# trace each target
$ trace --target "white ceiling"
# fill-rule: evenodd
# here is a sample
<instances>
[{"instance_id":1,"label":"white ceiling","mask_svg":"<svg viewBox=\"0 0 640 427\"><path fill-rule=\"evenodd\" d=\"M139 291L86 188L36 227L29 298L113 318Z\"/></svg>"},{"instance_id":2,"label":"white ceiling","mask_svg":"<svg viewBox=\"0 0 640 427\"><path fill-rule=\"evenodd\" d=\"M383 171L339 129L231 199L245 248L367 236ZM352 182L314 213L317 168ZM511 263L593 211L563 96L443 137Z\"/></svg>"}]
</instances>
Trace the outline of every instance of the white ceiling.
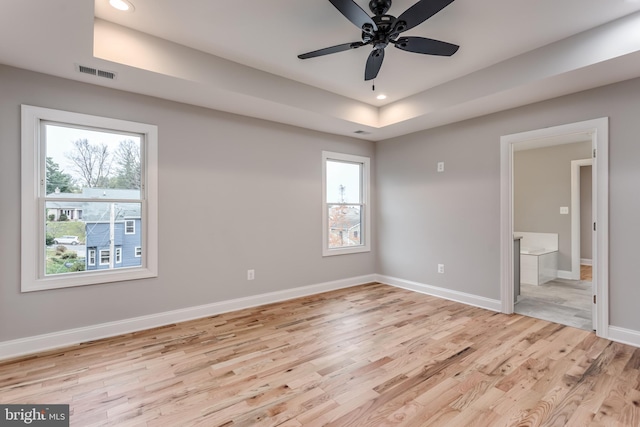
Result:
<instances>
[{"instance_id":1,"label":"white ceiling","mask_svg":"<svg viewBox=\"0 0 640 427\"><path fill-rule=\"evenodd\" d=\"M374 93L362 76L370 46L304 61L297 58L298 54L360 39L360 32L327 0L214 1L208 0L132 0L136 11L123 13L110 7L107 0L95 0L95 5L83 0L3 0L3 13L0 22L0 63L101 85L333 133L373 140L388 138L630 78L640 76L640 11L640 2L627 0L457 0L421 25L405 33L459 44L461 48L453 57L436 57L403 52L389 45ZM76 63L117 72L116 82L77 73ZM398 16L416 0L395 0L388 14ZM384 102L374 99L379 92L389 96ZM368 1L355 1L368 12Z\"/></svg>"}]
</instances>

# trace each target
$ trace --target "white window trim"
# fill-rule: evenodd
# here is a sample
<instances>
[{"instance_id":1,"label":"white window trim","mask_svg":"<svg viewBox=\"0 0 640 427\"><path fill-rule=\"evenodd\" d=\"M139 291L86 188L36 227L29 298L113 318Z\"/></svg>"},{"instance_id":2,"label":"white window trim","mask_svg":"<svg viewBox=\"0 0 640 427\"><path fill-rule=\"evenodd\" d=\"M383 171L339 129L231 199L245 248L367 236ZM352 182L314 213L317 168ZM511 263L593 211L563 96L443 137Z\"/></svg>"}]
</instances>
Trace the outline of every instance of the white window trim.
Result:
<instances>
[{"instance_id":1,"label":"white window trim","mask_svg":"<svg viewBox=\"0 0 640 427\"><path fill-rule=\"evenodd\" d=\"M88 249L87 252L87 262L88 266L95 266L96 264L96 249Z\"/></svg>"},{"instance_id":2,"label":"white window trim","mask_svg":"<svg viewBox=\"0 0 640 427\"><path fill-rule=\"evenodd\" d=\"M130 235L135 234L135 220L126 220L124 221L125 231L125 235ZM127 231L128 225L126 224L131 223L133 224L133 230L134 231L130 232Z\"/></svg>"},{"instance_id":3,"label":"white window trim","mask_svg":"<svg viewBox=\"0 0 640 427\"><path fill-rule=\"evenodd\" d=\"M26 105L22 105L21 112L22 135L21 152L21 178L22 182L21 211L21 291L27 292L139 279L158 276L158 188L157 175L158 153L158 126L129 121L70 112ZM41 166L44 154L41 149L41 121L48 121L141 134L144 141L144 166L143 189L144 193L142 206L143 222L141 237L144 249L143 259L141 267L67 273L47 276L43 275L45 231L44 203L40 193L44 187L45 173Z\"/></svg>"},{"instance_id":4,"label":"white window trim","mask_svg":"<svg viewBox=\"0 0 640 427\"><path fill-rule=\"evenodd\" d=\"M117 264L121 264L122 262L122 248L120 247L116 247L115 250L115 263Z\"/></svg>"},{"instance_id":5,"label":"white window trim","mask_svg":"<svg viewBox=\"0 0 640 427\"><path fill-rule=\"evenodd\" d=\"M322 236L322 252L323 256L329 256L358 253L366 252L370 252L371 248L371 238L370 225L371 221L370 210L370 159L366 157L326 151L322 151L322 225L323 229ZM336 203L327 203L326 174L326 168L327 160L332 160L356 163L362 164L362 174L361 191L362 193L361 228L360 232L362 244L357 246L352 246L340 248L329 248L328 206Z\"/></svg>"},{"instance_id":6,"label":"white window trim","mask_svg":"<svg viewBox=\"0 0 640 427\"><path fill-rule=\"evenodd\" d=\"M137 257L141 257L142 255L142 247L138 246L137 245L134 249L134 256Z\"/></svg>"},{"instance_id":7,"label":"white window trim","mask_svg":"<svg viewBox=\"0 0 640 427\"><path fill-rule=\"evenodd\" d=\"M110 250L108 249L103 249L99 250L99 265L104 265L109 266L110 264L110 256L111 258ZM107 261L105 262L103 262L103 253L107 253Z\"/></svg>"}]
</instances>

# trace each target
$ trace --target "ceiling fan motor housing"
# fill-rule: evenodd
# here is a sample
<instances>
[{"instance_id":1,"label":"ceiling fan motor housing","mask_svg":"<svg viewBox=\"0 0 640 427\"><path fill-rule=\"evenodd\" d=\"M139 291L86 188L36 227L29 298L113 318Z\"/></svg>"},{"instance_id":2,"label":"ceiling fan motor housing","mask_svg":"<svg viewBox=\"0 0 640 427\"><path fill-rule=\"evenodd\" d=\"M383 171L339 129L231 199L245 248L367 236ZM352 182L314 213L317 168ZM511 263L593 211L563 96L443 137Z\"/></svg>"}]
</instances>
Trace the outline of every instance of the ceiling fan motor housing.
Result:
<instances>
[{"instance_id":1,"label":"ceiling fan motor housing","mask_svg":"<svg viewBox=\"0 0 640 427\"><path fill-rule=\"evenodd\" d=\"M369 3L369 7L373 14L376 15L384 15L388 11L391 6L392 2L392 0L371 0Z\"/></svg>"}]
</instances>

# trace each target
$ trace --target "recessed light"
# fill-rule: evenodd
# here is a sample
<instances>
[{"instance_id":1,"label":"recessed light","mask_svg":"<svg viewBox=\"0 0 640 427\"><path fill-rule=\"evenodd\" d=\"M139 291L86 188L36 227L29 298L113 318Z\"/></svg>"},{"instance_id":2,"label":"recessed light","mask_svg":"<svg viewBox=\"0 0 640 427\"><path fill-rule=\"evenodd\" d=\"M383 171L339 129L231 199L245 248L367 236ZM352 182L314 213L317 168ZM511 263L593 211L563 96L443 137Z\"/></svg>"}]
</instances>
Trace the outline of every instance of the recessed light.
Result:
<instances>
[{"instance_id":1,"label":"recessed light","mask_svg":"<svg viewBox=\"0 0 640 427\"><path fill-rule=\"evenodd\" d=\"M383 100L387 98L387 96L383 94L378 94L376 98L379 100Z\"/></svg>"},{"instance_id":2,"label":"recessed light","mask_svg":"<svg viewBox=\"0 0 640 427\"><path fill-rule=\"evenodd\" d=\"M132 3L127 0L109 0L109 4L116 9L120 10L121 11L132 11L135 9Z\"/></svg>"}]
</instances>

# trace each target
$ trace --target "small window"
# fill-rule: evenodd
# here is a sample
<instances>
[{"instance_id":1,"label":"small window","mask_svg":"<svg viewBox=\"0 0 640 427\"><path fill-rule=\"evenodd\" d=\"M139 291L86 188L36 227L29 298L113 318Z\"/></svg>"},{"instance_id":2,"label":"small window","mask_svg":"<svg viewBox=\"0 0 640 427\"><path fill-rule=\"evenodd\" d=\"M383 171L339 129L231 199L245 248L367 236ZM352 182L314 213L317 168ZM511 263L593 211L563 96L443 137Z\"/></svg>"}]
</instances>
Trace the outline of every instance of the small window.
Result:
<instances>
[{"instance_id":1,"label":"small window","mask_svg":"<svg viewBox=\"0 0 640 427\"><path fill-rule=\"evenodd\" d=\"M120 247L116 247L115 250L115 261L117 264L121 264L122 262L122 248Z\"/></svg>"},{"instance_id":2,"label":"small window","mask_svg":"<svg viewBox=\"0 0 640 427\"><path fill-rule=\"evenodd\" d=\"M110 250L100 250L100 265L109 265L110 263Z\"/></svg>"},{"instance_id":3,"label":"small window","mask_svg":"<svg viewBox=\"0 0 640 427\"><path fill-rule=\"evenodd\" d=\"M87 258L87 262L89 266L95 266L96 262L96 249L92 248L89 248L87 252L88 256Z\"/></svg>"},{"instance_id":4,"label":"small window","mask_svg":"<svg viewBox=\"0 0 640 427\"><path fill-rule=\"evenodd\" d=\"M22 152L21 290L25 292L138 279L157 276L157 126L142 123L22 105ZM120 249L119 257L110 241L141 248L139 257Z\"/></svg>"},{"instance_id":5,"label":"small window","mask_svg":"<svg viewBox=\"0 0 640 427\"><path fill-rule=\"evenodd\" d=\"M138 246L139 247L135 247L135 257L141 257L142 255L142 248Z\"/></svg>"},{"instance_id":6,"label":"small window","mask_svg":"<svg viewBox=\"0 0 640 427\"><path fill-rule=\"evenodd\" d=\"M338 153L323 152L323 252L324 256L370 251L369 200L369 158Z\"/></svg>"}]
</instances>

